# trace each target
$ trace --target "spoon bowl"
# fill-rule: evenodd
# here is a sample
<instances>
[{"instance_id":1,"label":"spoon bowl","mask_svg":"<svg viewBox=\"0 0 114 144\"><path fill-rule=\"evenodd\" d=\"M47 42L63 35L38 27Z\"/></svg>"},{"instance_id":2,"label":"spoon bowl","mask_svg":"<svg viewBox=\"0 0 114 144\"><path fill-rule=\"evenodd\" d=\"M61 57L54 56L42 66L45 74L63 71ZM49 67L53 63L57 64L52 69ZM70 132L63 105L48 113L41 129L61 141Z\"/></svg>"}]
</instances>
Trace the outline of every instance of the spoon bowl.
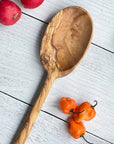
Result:
<instances>
[{"instance_id":1,"label":"spoon bowl","mask_svg":"<svg viewBox=\"0 0 114 144\"><path fill-rule=\"evenodd\" d=\"M46 80L38 97L29 115L26 120L24 125L15 143L16 144L24 144L28 136L37 117L44 102L53 83L55 79L55 78L64 76L70 73L79 63L83 57L89 46L92 38L93 26L92 20L87 11L80 7L74 6L72 6L64 9L57 13L49 24L47 28L42 41L40 55L41 57L41 61L48 74Z\"/></svg>"},{"instance_id":2,"label":"spoon bowl","mask_svg":"<svg viewBox=\"0 0 114 144\"><path fill-rule=\"evenodd\" d=\"M40 54L41 56L41 61L44 67L48 72L49 73L53 71L58 71L58 77L61 77L66 75L70 73L79 63L83 57L89 46L92 38L93 27L93 23L91 18L87 11L80 7L74 6L72 6L64 9L57 13L49 24L47 28L42 41Z\"/></svg>"}]
</instances>

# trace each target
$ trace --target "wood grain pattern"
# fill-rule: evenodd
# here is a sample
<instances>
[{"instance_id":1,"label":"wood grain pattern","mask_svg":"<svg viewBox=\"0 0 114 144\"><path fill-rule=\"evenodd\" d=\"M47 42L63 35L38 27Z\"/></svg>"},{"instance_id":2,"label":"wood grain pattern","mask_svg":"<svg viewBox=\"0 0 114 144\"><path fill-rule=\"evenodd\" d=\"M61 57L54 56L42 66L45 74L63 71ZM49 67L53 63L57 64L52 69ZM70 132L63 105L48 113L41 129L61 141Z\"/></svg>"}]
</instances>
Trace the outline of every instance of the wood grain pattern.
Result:
<instances>
[{"instance_id":1,"label":"wood grain pattern","mask_svg":"<svg viewBox=\"0 0 114 144\"><path fill-rule=\"evenodd\" d=\"M25 122L23 126L21 131L20 132L20 133L15 142L15 144L24 144L26 140L29 135L30 132L32 128L34 123L35 123L37 117L43 104L44 103L47 96L52 85L54 80L55 80L56 75L52 73L50 74L52 75L48 74L45 82L39 95L33 107L32 108L32 109Z\"/></svg>"},{"instance_id":2,"label":"wood grain pattern","mask_svg":"<svg viewBox=\"0 0 114 144\"><path fill-rule=\"evenodd\" d=\"M42 20L49 22L53 16L55 14L60 10L68 6L77 5L75 6L80 6L86 9L90 14L93 20L94 24L94 29L93 42L105 48L114 52L114 42L113 44L114 36L114 1L112 0L106 1L108 0L100 0L96 2L96 0L75 0L60 0L62 1L54 0L45 0L41 6L37 8L32 10L26 9L25 10L20 2L21 1L13 0L20 6L24 12Z\"/></svg>"},{"instance_id":3,"label":"wood grain pattern","mask_svg":"<svg viewBox=\"0 0 114 144\"><path fill-rule=\"evenodd\" d=\"M88 124L86 122L85 124L88 130L93 133L114 143L114 139L113 135L114 131L114 122L113 124L114 115L113 111L114 107L114 103L113 99L114 91L113 85L114 81L114 65L113 67L114 56L110 53L101 50L94 46L91 46L85 58L73 73L68 76L61 79L56 80L52 90L50 92L47 100L43 107L43 109L64 119L67 119L68 116L61 113L59 109L59 105L58 101L61 96L70 96L78 101L78 104L82 102L87 100L92 103L93 99L97 99L99 103L98 107L96 107L97 115L95 119ZM25 16L23 14L21 20L15 25L11 27L6 27L0 24L0 90L4 91L12 95L17 98L29 103L33 98L34 93L40 83L41 78L44 72L44 71L40 63L39 52L42 35L46 25L36 20ZM95 0L87 1L82 1L72 1L72 5L73 4L79 5L85 8L90 12L95 24L94 41L108 49L113 50L114 45L113 42L113 28L114 24L113 17L113 1L93 1ZM12 102L3 95L2 96L2 100L0 100L0 129L1 127L0 136L0 143L5 144L9 144L12 136L15 132L25 110L26 106L17 102ZM48 142L53 143L67 143L67 141L71 144L71 138L69 138L64 134L63 130L62 126L58 127L58 120L54 118L53 122L51 121L53 117L49 117L49 122L46 114L40 122L38 117L38 124L39 131L38 131L36 123L34 130L26 143L35 143L48 144ZM66 6L66 2L69 2L71 6L71 1L66 1L59 3L55 0L51 1L46 0L44 4L37 9L31 10L25 10L29 13L37 15L41 19L43 15L47 20L47 17L51 18L51 16L59 10ZM90 136L88 135L88 140L93 141L97 144L101 144L108 143L96 138L90 139ZM56 133L56 124L58 129L62 129L62 130ZM45 7L42 12L42 6L43 8L45 3ZM49 125L49 129L44 128ZM83 141L78 141L78 143L83 143ZM49 131L54 128L53 132ZM44 126L43 128L43 124L47 124ZM72 143L75 143L74 139ZM101 11L103 13L101 16ZM41 122L44 120L44 123ZM42 131L42 133L38 132Z\"/></svg>"},{"instance_id":4,"label":"wood grain pattern","mask_svg":"<svg viewBox=\"0 0 114 144\"><path fill-rule=\"evenodd\" d=\"M56 80L54 84L42 109L54 114L62 118L67 119L67 116L62 114L59 108L59 104L58 102L61 96L70 96L77 100L78 104L82 102L87 100L92 103L94 99L97 99L99 103L98 107L96 108L98 115L95 119L88 124L86 124L87 129L91 132L104 138L110 141L114 142L114 138L112 134L114 133L114 125L113 121L114 117L114 114L112 110L114 107L114 103L113 99L114 91L113 85L114 81L114 69L113 64L114 58L113 54L110 53L91 45L86 55L78 67L68 76L61 79ZM20 99L30 104L38 85L40 85L40 81L44 71L40 63L40 59L39 54L40 44L44 29L45 29L46 25L43 27L41 22L35 20L25 16L23 16L17 25L11 27L7 27L0 25L0 33L1 31L0 40L0 90L8 93L12 95L16 98ZM107 128L107 134L105 131Z\"/></svg>"},{"instance_id":5,"label":"wood grain pattern","mask_svg":"<svg viewBox=\"0 0 114 144\"><path fill-rule=\"evenodd\" d=\"M91 19L88 13L83 9L79 7L69 7L65 9L60 11L51 21L47 28L42 41L41 50L40 54L42 63L48 73L47 78L41 91L24 125L15 143L16 144L24 144L30 132L44 102L55 78L59 76L64 76L72 71L73 67L76 67L79 62L82 58L87 50L89 46L91 41L93 28L92 26L93 24ZM62 41L59 37L59 33L63 39ZM70 22L68 23L66 19L68 18ZM64 52L65 56L63 58L63 54ZM65 40L67 40L67 43L65 43ZM64 29L64 31L60 31Z\"/></svg>"},{"instance_id":6,"label":"wood grain pattern","mask_svg":"<svg viewBox=\"0 0 114 144\"><path fill-rule=\"evenodd\" d=\"M69 144L67 143L74 144L74 143L81 144L86 144L86 142L85 142L81 139L76 140L71 137L68 133L67 131L67 127L66 123L51 116L42 112L40 112L39 116L36 121L35 125L34 125L31 133L27 140L26 144L51 144L55 143L62 144ZM27 105L11 98L6 96L5 95L0 93L0 134L0 144L10 144L11 140L16 131L21 120L25 112L28 107ZM85 137L92 142L95 142L95 144L110 144L98 138L87 133L86 133ZM13 144L13 142L11 143L12 144Z\"/></svg>"},{"instance_id":7,"label":"wood grain pattern","mask_svg":"<svg viewBox=\"0 0 114 144\"><path fill-rule=\"evenodd\" d=\"M65 76L65 75L70 73L79 63L85 54L89 47L92 39L93 27L92 19L91 18L87 11L80 7L72 6L73 7L68 7L64 9L59 12L53 17L46 30L42 41L41 50L40 55L41 53L41 60L44 67L48 72L51 68L51 71L58 71L60 77Z\"/></svg>"}]
</instances>

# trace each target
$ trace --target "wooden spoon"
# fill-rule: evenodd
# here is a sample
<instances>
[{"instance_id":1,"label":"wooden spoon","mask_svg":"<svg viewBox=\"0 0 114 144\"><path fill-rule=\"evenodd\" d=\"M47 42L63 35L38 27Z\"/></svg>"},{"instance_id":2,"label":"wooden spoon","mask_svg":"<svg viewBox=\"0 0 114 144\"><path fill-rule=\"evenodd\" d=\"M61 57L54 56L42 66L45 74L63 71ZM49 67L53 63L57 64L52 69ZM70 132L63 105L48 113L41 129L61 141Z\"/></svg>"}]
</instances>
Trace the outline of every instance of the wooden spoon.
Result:
<instances>
[{"instance_id":1,"label":"wooden spoon","mask_svg":"<svg viewBox=\"0 0 114 144\"><path fill-rule=\"evenodd\" d=\"M48 74L47 73L47 78L41 91L23 127L15 143L16 144L24 144L28 136L40 110L44 102L53 83L55 79L55 78L64 76L70 73L79 63L83 57L89 46L92 38L93 26L93 24L90 16L87 11L80 7L75 6L71 6L62 10L55 15L52 20L49 24L44 35L41 46L41 50L40 54L41 58L41 61Z\"/></svg>"}]
</instances>

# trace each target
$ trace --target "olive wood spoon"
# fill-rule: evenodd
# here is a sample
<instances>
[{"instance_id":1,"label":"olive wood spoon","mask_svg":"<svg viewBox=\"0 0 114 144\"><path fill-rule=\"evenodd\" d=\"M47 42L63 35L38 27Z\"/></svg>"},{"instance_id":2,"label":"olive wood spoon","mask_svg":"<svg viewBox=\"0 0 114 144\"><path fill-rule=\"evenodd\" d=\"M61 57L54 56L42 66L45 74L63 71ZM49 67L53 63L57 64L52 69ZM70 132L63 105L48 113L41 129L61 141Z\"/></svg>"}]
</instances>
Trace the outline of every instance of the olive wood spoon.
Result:
<instances>
[{"instance_id":1,"label":"olive wood spoon","mask_svg":"<svg viewBox=\"0 0 114 144\"><path fill-rule=\"evenodd\" d=\"M43 104L55 79L59 77L62 77L70 73L79 63L83 57L89 46L91 42L93 30L93 25L92 20L90 16L87 11L80 7L75 6L71 6L64 9L57 13L53 18L49 24L46 30L42 41L40 54L41 58L41 61L44 67L47 72L47 78L37 99L29 115L26 120L24 125L20 133L15 142L15 144L24 144L38 115Z\"/></svg>"}]
</instances>

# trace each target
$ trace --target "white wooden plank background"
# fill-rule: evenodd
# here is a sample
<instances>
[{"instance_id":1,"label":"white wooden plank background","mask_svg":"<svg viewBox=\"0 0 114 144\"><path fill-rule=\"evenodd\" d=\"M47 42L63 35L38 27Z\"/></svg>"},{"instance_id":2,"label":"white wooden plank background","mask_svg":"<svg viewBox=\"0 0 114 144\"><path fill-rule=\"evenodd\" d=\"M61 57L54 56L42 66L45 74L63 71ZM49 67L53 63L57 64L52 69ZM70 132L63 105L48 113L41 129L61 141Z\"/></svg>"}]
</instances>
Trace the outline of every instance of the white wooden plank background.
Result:
<instances>
[{"instance_id":1,"label":"white wooden plank background","mask_svg":"<svg viewBox=\"0 0 114 144\"><path fill-rule=\"evenodd\" d=\"M31 15L36 18L32 18L23 14L21 20L15 25L8 27L0 25L0 91L8 94L4 95L0 93L0 126L2 129L0 132L0 144L8 144L13 136L27 108L27 105L10 98L6 95L9 94L13 97L26 103L33 104L34 101L40 89L41 85L41 80L43 84L46 74L40 63L39 53L41 40L45 29L47 25L35 19L38 18L47 22L48 22L53 15L59 10L67 6L72 5L79 5L87 9L90 13L94 21L95 28L93 41L95 45L99 45L105 48L105 49L113 51L114 25L114 21L113 17L114 13L113 6L114 8L114 2L113 0L109 2L107 0L95 2L95 0L87 1L61 0L60 4L57 0L46 0L39 8L32 10L27 10L23 9L24 12ZM65 96L70 96L77 100L78 104L84 101L89 101L92 103L94 99L98 100L99 104L96 108L97 114L96 118L88 123L89 122L83 122L86 126L88 131L106 140L110 141L114 144L114 110L114 101L113 97L114 93L114 57L113 53L105 50L92 44L89 49L86 55L79 66L69 75L61 79L57 79L53 85L51 90L45 103L42 109L47 112L63 119L67 120L68 116L62 114L59 108L59 101L60 97ZM65 123L53 117L41 112L28 140L27 139L27 143L34 144L38 142L42 144L59 143L63 144L72 143L76 142L67 134ZM87 134L87 138L96 144L103 144L107 142L100 139L91 135ZM43 120L45 126L49 124L49 129L43 134L45 127L41 125ZM77 143L85 143L78 139ZM5 139L4 138L6 134L9 138ZM50 133L50 129L52 129L53 133ZM12 121L10 126L9 121ZM18 117L14 117L15 114ZM41 129L42 133L39 133ZM58 135L58 130L60 132ZM100 13L103 12L103 15ZM12 127L14 128L12 131ZM58 129L62 128L61 130Z\"/></svg>"},{"instance_id":2,"label":"white wooden plank background","mask_svg":"<svg viewBox=\"0 0 114 144\"><path fill-rule=\"evenodd\" d=\"M1 90L6 92L16 97L29 103L32 99L35 92L35 91L39 85L44 73L43 67L42 66L40 62L39 49L40 51L40 42L42 38L42 28L44 32L44 29L46 25L42 25L42 23L33 19L29 17L23 16L22 18L17 25L10 27L1 26L1 33L2 37L0 39L1 46L0 51L1 54L0 59L0 68L1 66L0 75L1 79L0 86ZM69 85L73 85L66 89L65 88L66 93L73 95L78 90L77 96L82 90L82 87L85 92L87 91L86 95L92 91L93 92L92 94L96 93L96 90L106 95L112 95L114 91L113 90L111 83L113 82L114 70L113 64L114 58L113 54L96 47L96 46L91 45L86 55L80 65L76 68L74 72L69 75L68 76L58 80L61 82L61 86L60 83L53 88L59 90L60 92L60 87L66 86L66 81L69 80ZM72 91L69 91L70 88L72 87ZM105 94L106 89L109 91ZM75 88L77 89L74 93Z\"/></svg>"},{"instance_id":3,"label":"white wooden plank background","mask_svg":"<svg viewBox=\"0 0 114 144\"><path fill-rule=\"evenodd\" d=\"M59 144L72 144L76 143L85 144L87 143L85 142L81 139L76 140L71 137L68 133L67 128L67 123L66 123L51 116L43 112L40 112L39 117L38 117L29 137L27 140L26 144L54 144L52 143ZM27 105L11 98L6 96L5 95L0 93L0 116L2 115L5 117L1 117L0 120L0 144L7 144L11 143L12 144L11 139L15 133L21 120L22 120L24 113L25 115L26 110L28 107ZM86 138L92 142L96 142L98 144L109 144L109 143L94 136L90 134L86 133L85 136ZM30 110L30 107L29 108Z\"/></svg>"},{"instance_id":4,"label":"white wooden plank background","mask_svg":"<svg viewBox=\"0 0 114 144\"><path fill-rule=\"evenodd\" d=\"M13 0L22 8L23 12L24 12L31 15L44 21L49 22L50 20L53 16L56 13L60 10L68 6L75 5L80 6L84 8L89 12L92 17L94 24L94 29L93 42L105 48L114 52L114 0L97 0L99 1L93 0L56 0L45 0L42 5L38 8L32 10L26 9L25 10L19 0Z\"/></svg>"}]
</instances>

